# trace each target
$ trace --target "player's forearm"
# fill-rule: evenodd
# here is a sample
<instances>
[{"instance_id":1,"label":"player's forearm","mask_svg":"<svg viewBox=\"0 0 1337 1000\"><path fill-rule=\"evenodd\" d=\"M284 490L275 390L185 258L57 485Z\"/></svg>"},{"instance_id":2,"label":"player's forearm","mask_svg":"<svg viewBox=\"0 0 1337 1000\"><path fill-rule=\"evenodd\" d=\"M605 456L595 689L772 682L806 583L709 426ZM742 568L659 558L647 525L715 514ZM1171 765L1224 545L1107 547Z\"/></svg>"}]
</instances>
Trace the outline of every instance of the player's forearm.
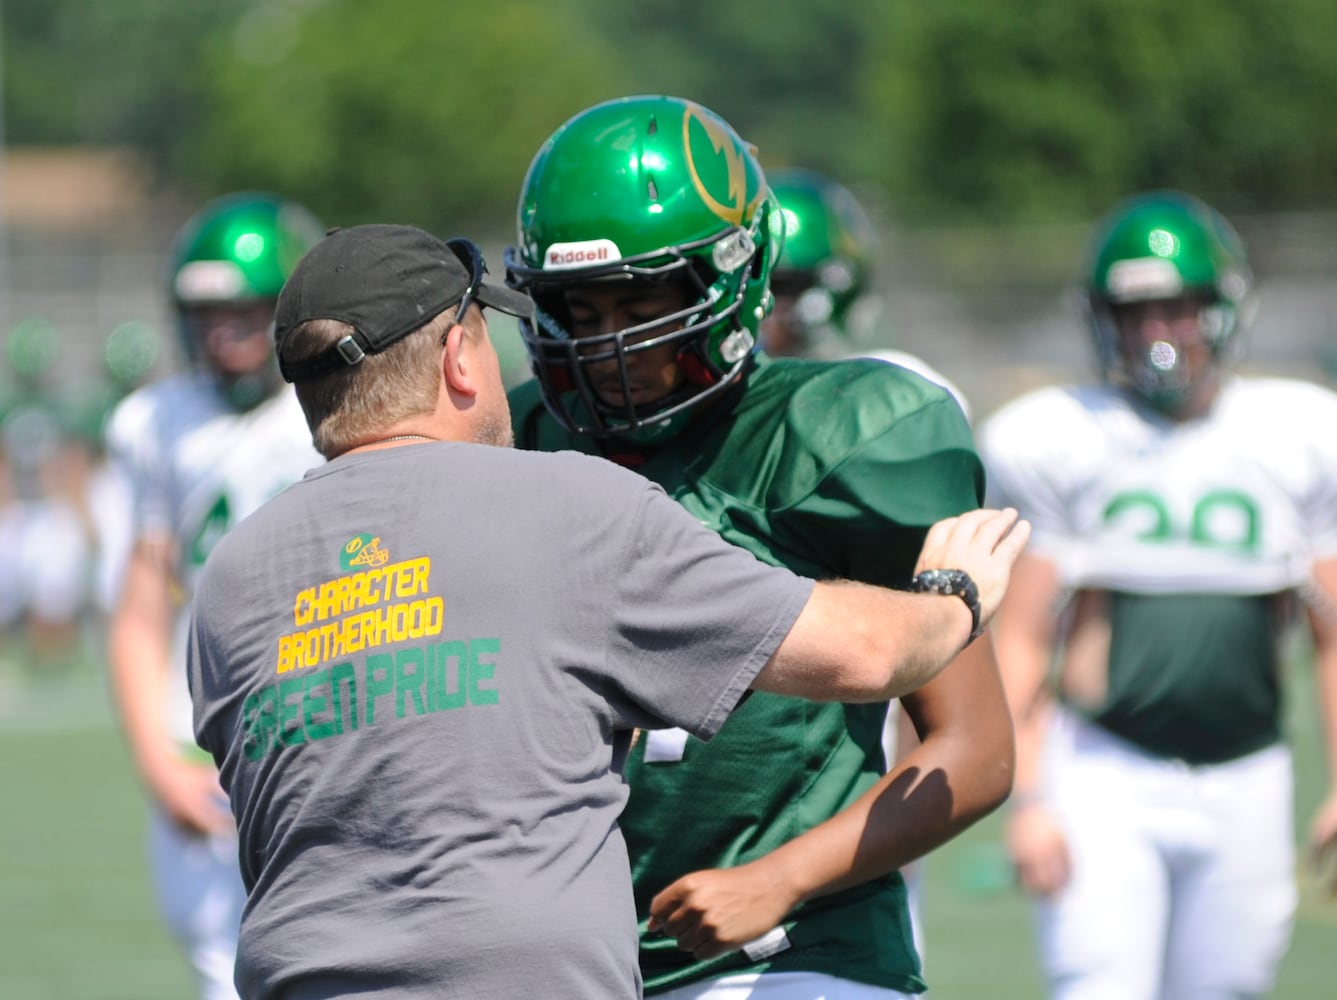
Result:
<instances>
[{"instance_id":1,"label":"player's forearm","mask_svg":"<svg viewBox=\"0 0 1337 1000\"><path fill-rule=\"evenodd\" d=\"M1312 585L1314 589L1310 597L1308 612L1315 650L1315 677L1319 713L1323 728L1325 757L1327 762L1330 787L1337 790L1337 558L1318 561L1312 568Z\"/></svg>"},{"instance_id":2,"label":"player's forearm","mask_svg":"<svg viewBox=\"0 0 1337 1000\"><path fill-rule=\"evenodd\" d=\"M845 811L773 851L761 862L773 870L776 883L784 887L793 904L856 886L901 868L949 841L998 806L1010 788L1011 771L1004 755L979 753L958 741L955 747L945 747L930 738Z\"/></svg>"},{"instance_id":3,"label":"player's forearm","mask_svg":"<svg viewBox=\"0 0 1337 1000\"><path fill-rule=\"evenodd\" d=\"M905 866L959 834L1001 804L1011 789L1014 762L1012 734L992 649L986 640L968 647L938 678L905 701L904 706L923 738L877 783L841 813L782 846L764 859L776 869L776 882L787 887L797 902L851 887Z\"/></svg>"},{"instance_id":4,"label":"player's forearm","mask_svg":"<svg viewBox=\"0 0 1337 1000\"><path fill-rule=\"evenodd\" d=\"M166 699L166 644L135 624L127 623L113 629L111 640L110 686L115 713L138 768L145 777L150 779L155 766L172 748L164 722Z\"/></svg>"},{"instance_id":5,"label":"player's forearm","mask_svg":"<svg viewBox=\"0 0 1337 1000\"><path fill-rule=\"evenodd\" d=\"M162 759L176 751L166 729L167 674L170 667L170 597L166 580L161 577L156 553L151 549L137 548L125 570L123 589L109 629L109 678L114 710L139 771L151 785Z\"/></svg>"},{"instance_id":6,"label":"player's forearm","mask_svg":"<svg viewBox=\"0 0 1337 1000\"><path fill-rule=\"evenodd\" d=\"M1315 669L1319 708L1322 725L1325 754L1328 766L1329 787L1337 791L1337 640L1330 640L1324 648L1320 648L1316 660Z\"/></svg>"}]
</instances>

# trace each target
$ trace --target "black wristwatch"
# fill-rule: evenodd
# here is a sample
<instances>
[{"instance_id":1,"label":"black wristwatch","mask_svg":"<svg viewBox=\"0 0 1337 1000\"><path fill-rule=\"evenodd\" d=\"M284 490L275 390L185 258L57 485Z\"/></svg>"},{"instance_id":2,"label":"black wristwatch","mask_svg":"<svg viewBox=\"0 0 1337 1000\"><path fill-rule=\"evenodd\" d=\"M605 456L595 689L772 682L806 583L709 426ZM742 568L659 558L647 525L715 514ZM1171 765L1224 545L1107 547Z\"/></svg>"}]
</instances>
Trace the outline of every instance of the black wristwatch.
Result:
<instances>
[{"instance_id":1,"label":"black wristwatch","mask_svg":"<svg viewBox=\"0 0 1337 1000\"><path fill-rule=\"evenodd\" d=\"M959 596L970 610L972 621L972 628L967 645L979 636L983 630L981 623L981 610L977 586L968 573L959 569L933 569L920 572L912 580L909 589L914 592Z\"/></svg>"}]
</instances>

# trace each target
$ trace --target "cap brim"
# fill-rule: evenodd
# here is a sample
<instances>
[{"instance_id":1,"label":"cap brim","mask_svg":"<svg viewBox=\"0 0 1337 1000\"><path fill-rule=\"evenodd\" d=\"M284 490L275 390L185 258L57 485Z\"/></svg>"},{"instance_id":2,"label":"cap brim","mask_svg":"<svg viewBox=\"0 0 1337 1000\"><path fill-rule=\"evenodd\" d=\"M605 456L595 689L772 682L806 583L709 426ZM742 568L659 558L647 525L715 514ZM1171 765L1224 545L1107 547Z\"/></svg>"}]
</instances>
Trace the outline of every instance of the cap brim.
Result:
<instances>
[{"instance_id":1,"label":"cap brim","mask_svg":"<svg viewBox=\"0 0 1337 1000\"><path fill-rule=\"evenodd\" d=\"M533 318L534 304L529 296L521 292L501 286L485 284L480 284L475 294L476 300L482 304L520 318Z\"/></svg>"}]
</instances>

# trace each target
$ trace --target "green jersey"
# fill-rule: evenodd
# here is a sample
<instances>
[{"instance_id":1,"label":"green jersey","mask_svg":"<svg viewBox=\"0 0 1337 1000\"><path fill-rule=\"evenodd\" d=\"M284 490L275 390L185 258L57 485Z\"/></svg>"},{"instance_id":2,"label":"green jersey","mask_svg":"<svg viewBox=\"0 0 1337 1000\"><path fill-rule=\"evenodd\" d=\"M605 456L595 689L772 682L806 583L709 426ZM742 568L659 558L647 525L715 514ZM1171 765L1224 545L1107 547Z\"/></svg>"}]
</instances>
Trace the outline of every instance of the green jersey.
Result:
<instances>
[{"instance_id":1,"label":"green jersey","mask_svg":"<svg viewBox=\"0 0 1337 1000\"><path fill-rule=\"evenodd\" d=\"M927 528L938 520L980 506L984 476L961 408L945 390L898 366L878 361L761 360L734 396L698 417L688 429L646 457L638 467L703 522L762 560L819 578L845 578L898 587L909 582ZM796 909L766 942L711 961L697 961L664 936L646 931L650 900L675 879L694 870L730 867L758 858L839 812L874 784L886 768L880 740L887 705L823 704L757 692L744 702L711 743L685 738L676 752L655 733L641 735L625 767L631 795L620 822L631 856L637 910L641 925L641 961L647 993L741 971L812 971L914 993L924 988L911 934L904 885L898 874L811 901ZM510 398L519 448L598 452L597 441L568 435L545 412L534 382L514 389Z\"/></svg>"}]
</instances>

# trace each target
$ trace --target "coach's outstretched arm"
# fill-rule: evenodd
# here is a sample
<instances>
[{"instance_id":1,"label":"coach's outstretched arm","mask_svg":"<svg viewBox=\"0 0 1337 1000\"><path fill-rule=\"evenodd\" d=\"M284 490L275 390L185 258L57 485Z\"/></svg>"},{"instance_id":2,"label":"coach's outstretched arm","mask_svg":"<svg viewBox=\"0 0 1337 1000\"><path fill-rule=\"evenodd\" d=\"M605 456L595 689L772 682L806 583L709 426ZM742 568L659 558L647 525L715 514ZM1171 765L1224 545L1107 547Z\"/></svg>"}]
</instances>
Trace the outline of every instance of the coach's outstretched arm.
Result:
<instances>
[{"instance_id":1,"label":"coach's outstretched arm","mask_svg":"<svg viewBox=\"0 0 1337 1000\"><path fill-rule=\"evenodd\" d=\"M937 523L929 530L917 564L917 581L935 583L926 570L963 570L976 592L978 620L967 595L937 592L913 593L846 581L819 582L784 641L753 682L754 689L824 701L861 702L896 699L933 679L993 617L1005 593L1012 566L1028 540L1030 526L1011 508L999 511L980 509Z\"/></svg>"}]
</instances>

